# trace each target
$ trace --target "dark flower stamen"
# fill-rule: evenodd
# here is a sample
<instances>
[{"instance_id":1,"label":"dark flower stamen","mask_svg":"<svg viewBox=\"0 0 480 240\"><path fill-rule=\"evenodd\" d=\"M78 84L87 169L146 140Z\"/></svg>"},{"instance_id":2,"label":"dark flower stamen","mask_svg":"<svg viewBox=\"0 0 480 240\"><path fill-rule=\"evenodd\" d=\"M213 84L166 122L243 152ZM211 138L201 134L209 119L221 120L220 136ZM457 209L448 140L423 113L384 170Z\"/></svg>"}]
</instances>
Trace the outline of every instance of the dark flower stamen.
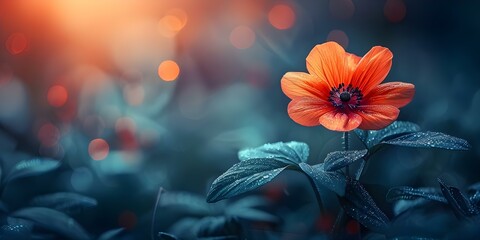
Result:
<instances>
[{"instance_id":1,"label":"dark flower stamen","mask_svg":"<svg viewBox=\"0 0 480 240\"><path fill-rule=\"evenodd\" d=\"M363 97L363 95L357 86L355 89L350 83L345 89L345 84L341 83L338 87L332 87L329 98L328 99L335 107L344 109L346 108L350 109L354 109L359 106Z\"/></svg>"}]
</instances>

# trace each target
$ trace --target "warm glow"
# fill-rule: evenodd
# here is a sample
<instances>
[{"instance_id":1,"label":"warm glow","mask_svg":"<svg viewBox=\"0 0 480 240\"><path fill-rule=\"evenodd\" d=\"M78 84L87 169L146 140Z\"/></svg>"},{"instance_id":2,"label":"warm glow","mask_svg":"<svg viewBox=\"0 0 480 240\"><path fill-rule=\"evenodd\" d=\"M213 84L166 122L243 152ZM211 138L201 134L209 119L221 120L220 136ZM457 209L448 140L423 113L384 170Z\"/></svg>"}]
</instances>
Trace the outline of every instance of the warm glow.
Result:
<instances>
[{"instance_id":1,"label":"warm glow","mask_svg":"<svg viewBox=\"0 0 480 240\"><path fill-rule=\"evenodd\" d=\"M401 0L387 0L385 4L384 10L384 14L385 16L390 22L397 23L403 20L406 14L406 8L405 3Z\"/></svg>"},{"instance_id":2,"label":"warm glow","mask_svg":"<svg viewBox=\"0 0 480 240\"><path fill-rule=\"evenodd\" d=\"M269 22L276 28L280 30L283 30L288 29L292 27L295 21L295 14L293 10L290 6L283 4L278 4L273 7L270 11L268 15Z\"/></svg>"},{"instance_id":3,"label":"warm glow","mask_svg":"<svg viewBox=\"0 0 480 240\"><path fill-rule=\"evenodd\" d=\"M159 24L159 28L161 33L166 37L172 37L174 36L185 27L186 24L188 19L187 15L183 10L179 9L170 9L164 17L160 19Z\"/></svg>"},{"instance_id":4,"label":"warm glow","mask_svg":"<svg viewBox=\"0 0 480 240\"><path fill-rule=\"evenodd\" d=\"M255 40L255 33L249 28L245 26L238 26L231 32L230 37L230 41L233 46L239 49L245 49L249 48L254 44Z\"/></svg>"},{"instance_id":5,"label":"warm glow","mask_svg":"<svg viewBox=\"0 0 480 240\"><path fill-rule=\"evenodd\" d=\"M180 69L178 65L175 61L171 60L166 60L161 63L158 68L158 74L161 79L165 81L175 81L180 73Z\"/></svg>"},{"instance_id":6,"label":"warm glow","mask_svg":"<svg viewBox=\"0 0 480 240\"><path fill-rule=\"evenodd\" d=\"M68 93L65 87L64 87L60 85L54 85L48 90L47 97L48 103L52 106L56 107L60 107L64 105L67 102L68 98Z\"/></svg>"},{"instance_id":7,"label":"warm glow","mask_svg":"<svg viewBox=\"0 0 480 240\"><path fill-rule=\"evenodd\" d=\"M13 55L15 55L19 54L23 52L27 49L28 45L28 40L26 36L22 33L12 33L8 38L5 45L6 45L7 50Z\"/></svg>"},{"instance_id":8,"label":"warm glow","mask_svg":"<svg viewBox=\"0 0 480 240\"><path fill-rule=\"evenodd\" d=\"M90 157L95 160L102 160L106 158L108 156L109 152L109 145L105 140L98 138L93 140L92 140L89 145L88 150Z\"/></svg>"}]
</instances>

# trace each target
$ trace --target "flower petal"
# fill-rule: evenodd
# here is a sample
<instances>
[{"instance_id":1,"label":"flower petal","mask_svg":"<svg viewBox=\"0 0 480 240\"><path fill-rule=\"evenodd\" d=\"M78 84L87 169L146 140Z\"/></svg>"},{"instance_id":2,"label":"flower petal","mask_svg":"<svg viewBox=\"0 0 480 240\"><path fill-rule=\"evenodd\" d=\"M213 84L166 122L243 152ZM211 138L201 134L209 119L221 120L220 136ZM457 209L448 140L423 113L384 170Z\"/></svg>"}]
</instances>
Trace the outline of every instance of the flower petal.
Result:
<instances>
[{"instance_id":1,"label":"flower petal","mask_svg":"<svg viewBox=\"0 0 480 240\"><path fill-rule=\"evenodd\" d=\"M412 84L400 82L391 82L387 83L381 84L372 89L369 93L365 98L366 105L390 105L394 106L398 108L402 107L408 104L413 98L415 91L415 86Z\"/></svg>"},{"instance_id":2,"label":"flower petal","mask_svg":"<svg viewBox=\"0 0 480 240\"><path fill-rule=\"evenodd\" d=\"M350 53L346 53L346 60L348 67L352 74L355 70L357 66L357 65L361 59L361 57L357 56L354 54Z\"/></svg>"},{"instance_id":3,"label":"flower petal","mask_svg":"<svg viewBox=\"0 0 480 240\"><path fill-rule=\"evenodd\" d=\"M337 110L333 110L324 114L319 118L319 122L325 127L330 130L336 131L340 131L344 132L353 130L361 124L362 120L361 116L355 113L349 112L351 113L344 113Z\"/></svg>"},{"instance_id":4,"label":"flower petal","mask_svg":"<svg viewBox=\"0 0 480 240\"><path fill-rule=\"evenodd\" d=\"M305 97L300 98L296 98L291 101L288 106L288 113L290 117L294 121L299 124L305 126L315 126L320 125L319 121L319 117L327 112L332 110L333 106L328 102L317 98Z\"/></svg>"},{"instance_id":5,"label":"flower petal","mask_svg":"<svg viewBox=\"0 0 480 240\"><path fill-rule=\"evenodd\" d=\"M327 82L330 88L333 87L337 87L341 83L345 83L347 86L350 82L350 78L351 74L347 67L345 50L336 42L327 42L322 44L317 45L313 48L309 54L306 59L307 64L307 68L310 73L318 77L323 81Z\"/></svg>"},{"instance_id":6,"label":"flower petal","mask_svg":"<svg viewBox=\"0 0 480 240\"><path fill-rule=\"evenodd\" d=\"M394 106L388 105L364 105L357 107L356 113L361 116L362 122L359 127L360 129L367 130L378 130L384 128L396 120L400 112L398 108Z\"/></svg>"},{"instance_id":7,"label":"flower petal","mask_svg":"<svg viewBox=\"0 0 480 240\"><path fill-rule=\"evenodd\" d=\"M382 82L385 78L390 70L392 63L393 54L388 48L377 46L375 46L363 57L357 65L357 67L352 77L352 85L355 87L359 87L363 94L367 95L370 90Z\"/></svg>"},{"instance_id":8,"label":"flower petal","mask_svg":"<svg viewBox=\"0 0 480 240\"><path fill-rule=\"evenodd\" d=\"M326 99L329 97L329 88L326 82L321 81L317 76L311 75L307 73L299 72L287 72L283 77L281 81L281 87L283 92L291 99L299 97L310 97Z\"/></svg>"}]
</instances>

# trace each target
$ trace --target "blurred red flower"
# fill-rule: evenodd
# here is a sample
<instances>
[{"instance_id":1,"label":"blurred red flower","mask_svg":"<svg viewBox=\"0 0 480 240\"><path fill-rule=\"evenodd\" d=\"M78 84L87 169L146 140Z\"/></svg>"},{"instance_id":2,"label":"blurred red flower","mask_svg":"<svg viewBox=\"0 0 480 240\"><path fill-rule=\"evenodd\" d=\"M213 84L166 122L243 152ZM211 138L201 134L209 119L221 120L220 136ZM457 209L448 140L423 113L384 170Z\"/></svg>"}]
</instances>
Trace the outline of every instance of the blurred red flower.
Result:
<instances>
[{"instance_id":1,"label":"blurred red flower","mask_svg":"<svg viewBox=\"0 0 480 240\"><path fill-rule=\"evenodd\" d=\"M328 42L314 47L306 59L308 73L298 72L287 72L281 80L282 91L292 100L288 106L288 114L296 122L304 126L313 126L322 125L330 130L346 132L358 128L366 130L376 130L384 128L397 119L400 107L407 105L413 98L415 91L414 84L399 82L380 83L384 80L391 68L393 55L388 48L376 46L361 58L344 50L340 45L334 42Z\"/></svg>"}]
</instances>

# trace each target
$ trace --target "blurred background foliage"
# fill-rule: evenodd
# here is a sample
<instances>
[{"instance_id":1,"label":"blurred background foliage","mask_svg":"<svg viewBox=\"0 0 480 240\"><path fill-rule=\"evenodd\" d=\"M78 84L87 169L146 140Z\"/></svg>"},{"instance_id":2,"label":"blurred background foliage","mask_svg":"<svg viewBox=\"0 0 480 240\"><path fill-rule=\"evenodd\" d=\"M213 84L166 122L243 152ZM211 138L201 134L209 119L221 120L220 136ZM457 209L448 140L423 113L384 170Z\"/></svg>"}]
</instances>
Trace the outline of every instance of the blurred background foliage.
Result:
<instances>
[{"instance_id":1,"label":"blurred background foliage","mask_svg":"<svg viewBox=\"0 0 480 240\"><path fill-rule=\"evenodd\" d=\"M402 81L416 84L416 94L412 103L402 109L399 119L417 123L425 130L440 131L466 139L473 146L470 152L455 152L393 149L382 152L369 167L364 182L386 188L399 185L418 186L436 186L436 177L443 176L453 185L463 187L479 181L480 134L480 69L478 65L480 19L477 13L480 3L472 1L352 0L291 1L287 0L181 0L103 1L59 0L45 1L0 1L0 100L0 155L3 172L25 159L50 158L62 162L60 168L43 175L11 182L3 192L2 201L11 208L23 206L36 195L57 192L75 192L96 199L98 205L74 217L94 237L107 230L122 227L143 238L148 235L159 186L170 191L189 192L203 197L214 179L237 161L237 151L246 147L255 147L267 142L298 140L308 143L311 149L311 163L321 162L328 152L341 149L341 134L320 127L308 128L294 123L287 115L286 108L289 100L280 90L280 79L287 71L306 71L305 58L314 45L328 41L338 41L347 51L362 56L375 44L390 48L394 55L393 66L386 81ZM313 195L305 179L292 173L284 173L272 184L258 191L271 198L283 198L287 203L275 210L284 220L284 231L301 232L312 224L322 227L326 219L318 220ZM166 232L172 220L157 214L157 224ZM302 199L307 202L305 208L298 207Z\"/></svg>"}]
</instances>

